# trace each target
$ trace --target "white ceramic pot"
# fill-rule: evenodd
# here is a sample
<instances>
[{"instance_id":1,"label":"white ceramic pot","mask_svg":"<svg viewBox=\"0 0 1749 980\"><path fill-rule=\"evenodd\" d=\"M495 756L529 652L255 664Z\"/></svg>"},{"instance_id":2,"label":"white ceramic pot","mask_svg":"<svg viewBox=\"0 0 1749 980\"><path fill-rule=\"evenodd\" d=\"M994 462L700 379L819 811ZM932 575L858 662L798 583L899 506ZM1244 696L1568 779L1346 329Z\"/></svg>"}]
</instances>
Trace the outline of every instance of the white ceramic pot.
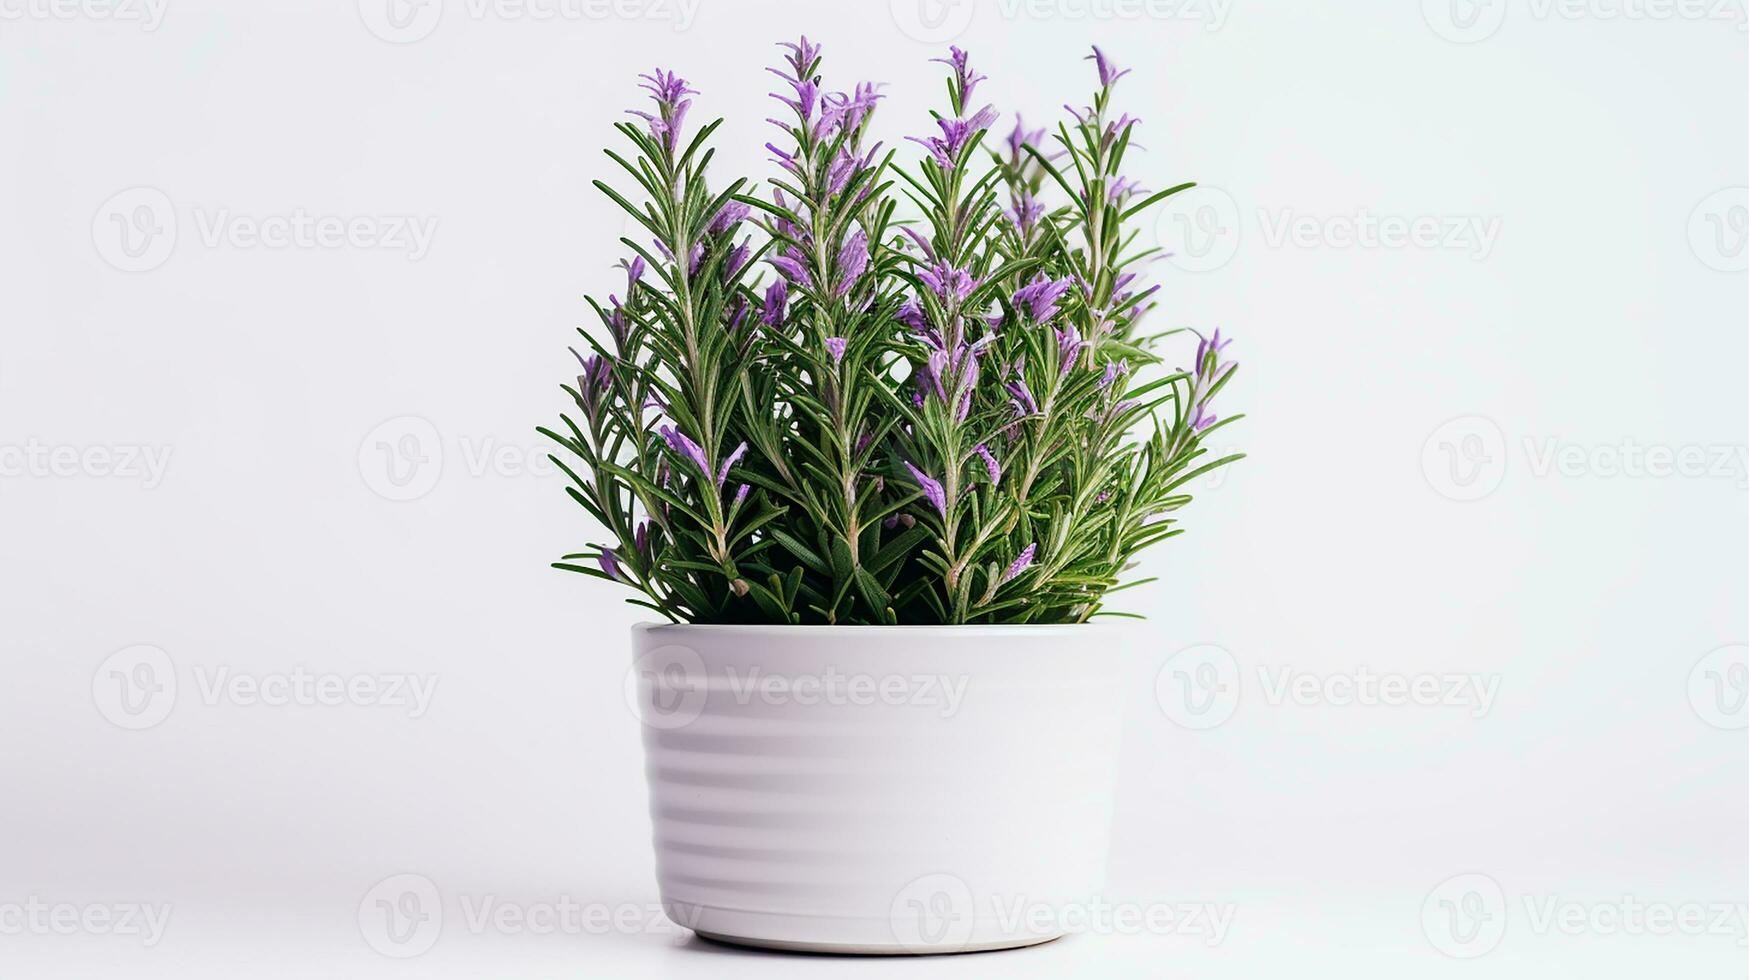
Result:
<instances>
[{"instance_id":1,"label":"white ceramic pot","mask_svg":"<svg viewBox=\"0 0 1749 980\"><path fill-rule=\"evenodd\" d=\"M1109 626L784 627L663 625L634 628L635 664L627 686L643 721L659 888L668 916L708 938L772 948L855 953L935 953L1023 946L1057 938L1103 887L1120 727L1118 663L1131 631Z\"/></svg>"}]
</instances>

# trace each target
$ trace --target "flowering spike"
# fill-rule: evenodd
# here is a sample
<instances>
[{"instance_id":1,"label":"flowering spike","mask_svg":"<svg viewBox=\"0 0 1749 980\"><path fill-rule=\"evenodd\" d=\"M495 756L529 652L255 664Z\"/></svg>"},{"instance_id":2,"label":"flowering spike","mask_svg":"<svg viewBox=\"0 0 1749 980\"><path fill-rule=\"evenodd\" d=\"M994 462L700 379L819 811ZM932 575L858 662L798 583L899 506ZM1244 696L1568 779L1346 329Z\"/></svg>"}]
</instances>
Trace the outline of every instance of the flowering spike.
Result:
<instances>
[{"instance_id":1,"label":"flowering spike","mask_svg":"<svg viewBox=\"0 0 1749 980\"><path fill-rule=\"evenodd\" d=\"M1002 468L984 443L980 443L973 449L984 461L992 488L1000 483Z\"/></svg>"},{"instance_id":2,"label":"flowering spike","mask_svg":"<svg viewBox=\"0 0 1749 980\"><path fill-rule=\"evenodd\" d=\"M784 321L787 298L787 280L780 278L774 281L765 293L760 316L762 322L769 326L778 326Z\"/></svg>"},{"instance_id":3,"label":"flowering spike","mask_svg":"<svg viewBox=\"0 0 1749 980\"><path fill-rule=\"evenodd\" d=\"M731 467L737 463L746 453L748 445L744 440L730 454L724 461L716 476L716 483L719 488L725 483Z\"/></svg>"},{"instance_id":4,"label":"flowering spike","mask_svg":"<svg viewBox=\"0 0 1749 980\"><path fill-rule=\"evenodd\" d=\"M944 518L948 515L948 503L945 491L941 483L932 478L910 462L904 462L905 466L924 493L925 496Z\"/></svg>"},{"instance_id":5,"label":"flowering spike","mask_svg":"<svg viewBox=\"0 0 1749 980\"><path fill-rule=\"evenodd\" d=\"M711 468L702 448L684 433L672 426L662 426L659 432L672 450L690 460L707 476L711 474Z\"/></svg>"},{"instance_id":6,"label":"flowering spike","mask_svg":"<svg viewBox=\"0 0 1749 980\"><path fill-rule=\"evenodd\" d=\"M1095 60L1100 81L1103 88L1110 88L1119 80L1129 73L1129 69L1119 71L1116 66L1104 53L1098 46L1092 46L1092 54L1085 60Z\"/></svg>"},{"instance_id":7,"label":"flowering spike","mask_svg":"<svg viewBox=\"0 0 1749 980\"><path fill-rule=\"evenodd\" d=\"M1028 545L1006 569L1000 579L999 584L1005 584L1019 575L1029 567L1033 561L1036 554L1037 547L1035 543Z\"/></svg>"},{"instance_id":8,"label":"flowering spike","mask_svg":"<svg viewBox=\"0 0 1749 980\"><path fill-rule=\"evenodd\" d=\"M611 548L602 548L597 558L598 563L602 571L615 580L628 583L630 581L624 573L620 565L616 552Z\"/></svg>"}]
</instances>

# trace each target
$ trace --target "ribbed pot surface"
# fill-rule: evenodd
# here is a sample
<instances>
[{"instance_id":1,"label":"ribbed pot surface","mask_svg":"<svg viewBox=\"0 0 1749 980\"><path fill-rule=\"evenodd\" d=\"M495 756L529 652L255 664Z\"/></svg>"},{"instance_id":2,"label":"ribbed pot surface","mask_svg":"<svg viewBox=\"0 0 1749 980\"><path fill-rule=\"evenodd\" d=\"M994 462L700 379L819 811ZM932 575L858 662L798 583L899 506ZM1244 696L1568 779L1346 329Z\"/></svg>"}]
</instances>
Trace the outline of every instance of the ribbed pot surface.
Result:
<instances>
[{"instance_id":1,"label":"ribbed pot surface","mask_svg":"<svg viewBox=\"0 0 1749 980\"><path fill-rule=\"evenodd\" d=\"M670 918L709 937L780 948L879 953L949 952L1030 944L1061 936L1065 911L1093 900L1101 886L1107 850L1120 722L1116 666L1130 631L1115 627L769 627L637 626L632 691L642 717L660 891Z\"/></svg>"}]
</instances>

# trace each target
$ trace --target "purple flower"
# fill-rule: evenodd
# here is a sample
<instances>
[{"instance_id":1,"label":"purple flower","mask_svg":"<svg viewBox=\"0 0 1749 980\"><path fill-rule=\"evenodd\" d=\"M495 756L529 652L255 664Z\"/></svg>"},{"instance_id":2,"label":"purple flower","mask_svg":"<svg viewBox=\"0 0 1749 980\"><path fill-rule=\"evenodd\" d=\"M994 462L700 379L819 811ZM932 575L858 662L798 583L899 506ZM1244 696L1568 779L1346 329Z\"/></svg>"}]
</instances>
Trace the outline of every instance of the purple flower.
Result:
<instances>
[{"instance_id":1,"label":"purple flower","mask_svg":"<svg viewBox=\"0 0 1749 980\"><path fill-rule=\"evenodd\" d=\"M650 552L649 533L649 521L640 521L634 532L634 547L639 553L647 558Z\"/></svg>"},{"instance_id":2,"label":"purple flower","mask_svg":"<svg viewBox=\"0 0 1749 980\"><path fill-rule=\"evenodd\" d=\"M636 256L628 262L622 259L617 265L627 272L627 290L629 295L631 290L640 280L646 268L645 262L642 256Z\"/></svg>"},{"instance_id":3,"label":"purple flower","mask_svg":"<svg viewBox=\"0 0 1749 980\"><path fill-rule=\"evenodd\" d=\"M610 391L612 368L612 362L604 357L593 355L585 359L573 348L572 353L580 360L583 370L577 379L577 388L584 413L592 423L597 421Z\"/></svg>"},{"instance_id":4,"label":"purple flower","mask_svg":"<svg viewBox=\"0 0 1749 980\"><path fill-rule=\"evenodd\" d=\"M1127 69L1119 71L1116 66L1102 51L1098 46L1092 46L1093 54L1086 60L1095 60L1102 87L1109 88L1130 72Z\"/></svg>"},{"instance_id":5,"label":"purple flower","mask_svg":"<svg viewBox=\"0 0 1749 980\"><path fill-rule=\"evenodd\" d=\"M818 61L821 49L819 45L812 43L803 35L797 43L780 42L779 46L789 49L791 54L785 57L792 70L792 77L804 77L812 75L815 64Z\"/></svg>"},{"instance_id":6,"label":"purple flower","mask_svg":"<svg viewBox=\"0 0 1749 980\"><path fill-rule=\"evenodd\" d=\"M1118 177L1111 185L1108 191L1108 198L1111 204L1120 204L1125 199L1140 188L1139 182L1125 177Z\"/></svg>"},{"instance_id":7,"label":"purple flower","mask_svg":"<svg viewBox=\"0 0 1749 980\"><path fill-rule=\"evenodd\" d=\"M1022 191L1013 200L1013 205L1006 213L1011 221L1023 234L1029 233L1042 217L1044 213L1043 205L1029 192Z\"/></svg>"},{"instance_id":8,"label":"purple flower","mask_svg":"<svg viewBox=\"0 0 1749 980\"><path fill-rule=\"evenodd\" d=\"M1121 376L1128 373L1129 368L1127 363L1114 360L1108 362L1098 386L1102 390L1106 389Z\"/></svg>"},{"instance_id":9,"label":"purple flower","mask_svg":"<svg viewBox=\"0 0 1749 980\"><path fill-rule=\"evenodd\" d=\"M1017 417L1032 414L1040 414L1040 409L1033 394L1024 380L1018 378L1008 382L1005 386L1007 391L1011 394Z\"/></svg>"},{"instance_id":10,"label":"purple flower","mask_svg":"<svg viewBox=\"0 0 1749 980\"><path fill-rule=\"evenodd\" d=\"M713 218L707 228L707 233L714 236L723 234L747 218L750 212L750 206L740 202L730 201L723 206Z\"/></svg>"},{"instance_id":11,"label":"purple flower","mask_svg":"<svg viewBox=\"0 0 1749 980\"><path fill-rule=\"evenodd\" d=\"M1044 128L1029 131L1025 129L1021 118L1017 113L1015 126L1008 138L1008 142L1011 153L1011 163L1018 166L1023 159L1024 148L1029 146L1037 149L1046 133Z\"/></svg>"},{"instance_id":12,"label":"purple flower","mask_svg":"<svg viewBox=\"0 0 1749 980\"><path fill-rule=\"evenodd\" d=\"M862 82L857 85L851 93L832 93L822 100L822 112L818 136L829 137L841 128L854 134L872 111L881 97L875 84L871 82Z\"/></svg>"},{"instance_id":13,"label":"purple flower","mask_svg":"<svg viewBox=\"0 0 1749 980\"><path fill-rule=\"evenodd\" d=\"M905 466L922 490L928 500L945 519L947 515L948 503L945 491L941 483L930 477L910 462L905 462Z\"/></svg>"},{"instance_id":14,"label":"purple flower","mask_svg":"<svg viewBox=\"0 0 1749 980\"><path fill-rule=\"evenodd\" d=\"M768 261L792 282L800 286L812 286L812 279L804 262L792 254L786 253L771 257Z\"/></svg>"},{"instance_id":15,"label":"purple flower","mask_svg":"<svg viewBox=\"0 0 1749 980\"><path fill-rule=\"evenodd\" d=\"M773 154L773 160L796 177L805 177L805 172L802 163L793 155L768 142L764 147Z\"/></svg>"},{"instance_id":16,"label":"purple flower","mask_svg":"<svg viewBox=\"0 0 1749 980\"><path fill-rule=\"evenodd\" d=\"M671 426L662 426L659 431L671 450L691 460L707 477L711 472L708 461L701 447L684 433Z\"/></svg>"},{"instance_id":17,"label":"purple flower","mask_svg":"<svg viewBox=\"0 0 1749 980\"><path fill-rule=\"evenodd\" d=\"M842 337L830 337L825 339L824 345L835 364L840 363L844 357L847 347L847 339Z\"/></svg>"},{"instance_id":18,"label":"purple flower","mask_svg":"<svg viewBox=\"0 0 1749 980\"><path fill-rule=\"evenodd\" d=\"M1023 310L1036 322L1042 323L1052 318L1058 311L1058 302L1074 283L1068 278L1053 280L1041 272L1025 286L1015 292L1012 305Z\"/></svg>"},{"instance_id":19,"label":"purple flower","mask_svg":"<svg viewBox=\"0 0 1749 980\"><path fill-rule=\"evenodd\" d=\"M671 152L676 148L680 129L691 102L686 96L698 93L676 74L657 68L650 73L638 76L643 80L639 85L650 93L657 106L656 114L629 109L628 113L646 120L651 135Z\"/></svg>"},{"instance_id":20,"label":"purple flower","mask_svg":"<svg viewBox=\"0 0 1749 980\"><path fill-rule=\"evenodd\" d=\"M726 282L733 282L746 264L749 257L750 250L749 241L744 241L732 249L724 261L723 270L723 277Z\"/></svg>"},{"instance_id":21,"label":"purple flower","mask_svg":"<svg viewBox=\"0 0 1749 980\"><path fill-rule=\"evenodd\" d=\"M933 264L938 261L934 250L928 239L909 225L904 225L900 229L922 252L928 261Z\"/></svg>"},{"instance_id":22,"label":"purple flower","mask_svg":"<svg viewBox=\"0 0 1749 980\"><path fill-rule=\"evenodd\" d=\"M1012 580L1023 572L1033 561L1036 554L1037 547L1035 543L1027 546L1007 568L1002 575L998 584L1004 584Z\"/></svg>"},{"instance_id":23,"label":"purple flower","mask_svg":"<svg viewBox=\"0 0 1749 980\"><path fill-rule=\"evenodd\" d=\"M617 346L623 350L629 334L628 323L622 306L617 297L610 295L609 299L611 309L607 319L610 331L616 342Z\"/></svg>"},{"instance_id":24,"label":"purple flower","mask_svg":"<svg viewBox=\"0 0 1749 980\"><path fill-rule=\"evenodd\" d=\"M895 318L915 334L928 338L932 337L934 332L924 312L915 299L911 298L907 300L897 313Z\"/></svg>"},{"instance_id":25,"label":"purple flower","mask_svg":"<svg viewBox=\"0 0 1749 980\"><path fill-rule=\"evenodd\" d=\"M728 315L727 328L730 333L738 331L745 321L749 312L749 305L744 295L737 295Z\"/></svg>"},{"instance_id":26,"label":"purple flower","mask_svg":"<svg viewBox=\"0 0 1749 980\"><path fill-rule=\"evenodd\" d=\"M991 453L985 444L980 443L974 447L974 452L983 459L991 485L996 487L1000 482L1002 471L1001 466Z\"/></svg>"},{"instance_id":27,"label":"purple flower","mask_svg":"<svg viewBox=\"0 0 1749 980\"><path fill-rule=\"evenodd\" d=\"M952 169L961 151L975 134L990 127L998 119L994 108L987 105L970 117L962 119L939 118L936 123L943 133L940 137L906 137L910 141L918 143L928 150L933 161L944 170Z\"/></svg>"},{"instance_id":28,"label":"purple flower","mask_svg":"<svg viewBox=\"0 0 1749 980\"><path fill-rule=\"evenodd\" d=\"M630 583L628 579L622 570L615 552L612 548L602 548L597 558L598 563L602 571L615 580Z\"/></svg>"},{"instance_id":29,"label":"purple flower","mask_svg":"<svg viewBox=\"0 0 1749 980\"><path fill-rule=\"evenodd\" d=\"M1218 416L1207 411L1207 403L1199 403L1195 408L1190 423L1193 431L1199 432L1203 431L1218 421Z\"/></svg>"},{"instance_id":30,"label":"purple flower","mask_svg":"<svg viewBox=\"0 0 1749 980\"><path fill-rule=\"evenodd\" d=\"M975 280L967 270L939 263L918 272L918 278L944 301L962 301L980 284L980 280Z\"/></svg>"},{"instance_id":31,"label":"purple flower","mask_svg":"<svg viewBox=\"0 0 1749 980\"><path fill-rule=\"evenodd\" d=\"M751 488L749 484L743 483L738 488L734 498L732 506L739 507L744 503L750 492Z\"/></svg>"},{"instance_id":32,"label":"purple flower","mask_svg":"<svg viewBox=\"0 0 1749 980\"><path fill-rule=\"evenodd\" d=\"M955 416L958 421L964 421L969 415L973 396L980 371L976 357L966 358L962 366L957 391L958 396L956 400Z\"/></svg>"},{"instance_id":33,"label":"purple flower","mask_svg":"<svg viewBox=\"0 0 1749 980\"><path fill-rule=\"evenodd\" d=\"M1202 338L1199 333L1199 342L1193 368L1194 373L1201 375L1206 367L1205 358L1211 353L1218 355L1223 349L1231 343L1231 338L1223 340L1221 331L1217 328L1211 338Z\"/></svg>"},{"instance_id":34,"label":"purple flower","mask_svg":"<svg viewBox=\"0 0 1749 980\"><path fill-rule=\"evenodd\" d=\"M787 299L787 281L779 277L768 287L761 306L760 319L763 324L774 327L780 325L784 319Z\"/></svg>"},{"instance_id":35,"label":"purple flower","mask_svg":"<svg viewBox=\"0 0 1749 980\"><path fill-rule=\"evenodd\" d=\"M954 69L955 76L954 80L959 98L959 103L963 104L970 99L972 93L978 83L985 80L987 76L975 73L970 66L968 53L956 46L950 46L950 57L930 59L935 63L947 64Z\"/></svg>"},{"instance_id":36,"label":"purple flower","mask_svg":"<svg viewBox=\"0 0 1749 980\"><path fill-rule=\"evenodd\" d=\"M865 273L870 260L868 240L864 231L859 228L844 244L838 252L836 263L840 279L834 291L839 295L845 295Z\"/></svg>"},{"instance_id":37,"label":"purple flower","mask_svg":"<svg viewBox=\"0 0 1749 980\"><path fill-rule=\"evenodd\" d=\"M715 478L716 483L719 489L725 483L731 467L737 463L746 453L749 445L745 442L741 442L724 461Z\"/></svg>"},{"instance_id":38,"label":"purple flower","mask_svg":"<svg viewBox=\"0 0 1749 980\"><path fill-rule=\"evenodd\" d=\"M1082 339L1077 328L1071 324L1066 327L1055 331L1058 343L1060 372L1065 374L1072 370L1082 349L1089 345Z\"/></svg>"}]
</instances>

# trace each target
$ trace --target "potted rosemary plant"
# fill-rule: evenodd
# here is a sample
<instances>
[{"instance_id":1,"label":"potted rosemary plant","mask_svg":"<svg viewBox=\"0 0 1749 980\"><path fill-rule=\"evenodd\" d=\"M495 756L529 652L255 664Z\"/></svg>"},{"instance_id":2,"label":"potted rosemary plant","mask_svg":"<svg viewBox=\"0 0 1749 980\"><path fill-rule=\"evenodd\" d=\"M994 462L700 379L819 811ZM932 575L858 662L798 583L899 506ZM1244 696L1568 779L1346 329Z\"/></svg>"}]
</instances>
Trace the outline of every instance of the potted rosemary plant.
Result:
<instances>
[{"instance_id":1,"label":"potted rosemary plant","mask_svg":"<svg viewBox=\"0 0 1749 980\"><path fill-rule=\"evenodd\" d=\"M652 104L618 127L631 152L609 151L628 192L597 182L648 234L624 239L624 291L593 305L603 329L581 332L587 347L562 425L541 431L558 443L568 491L608 536L556 566L623 585L667 624L636 627L634 690L644 723L660 888L669 916L707 936L769 947L862 952L928 952L1028 945L1063 933L1061 910L1096 894L1104 865L1118 735L1117 666L1126 631L1096 624L1140 550L1175 535L1190 481L1239 457L1211 459L1204 443L1220 426L1211 403L1235 373L1223 339L1148 330L1156 289L1141 278L1154 250L1137 241L1135 218L1188 183L1147 192L1125 173L1137 121L1113 106L1121 71L1096 47L1097 91L1052 131L1023 126L985 147L998 113L974 97L982 77L957 47L945 58L947 107L904 154L870 136L879 87L825 88L819 48L805 38L783 46L771 177L712 185L710 140L719 123L688 125L694 89L668 70L642 76Z\"/></svg>"}]
</instances>

